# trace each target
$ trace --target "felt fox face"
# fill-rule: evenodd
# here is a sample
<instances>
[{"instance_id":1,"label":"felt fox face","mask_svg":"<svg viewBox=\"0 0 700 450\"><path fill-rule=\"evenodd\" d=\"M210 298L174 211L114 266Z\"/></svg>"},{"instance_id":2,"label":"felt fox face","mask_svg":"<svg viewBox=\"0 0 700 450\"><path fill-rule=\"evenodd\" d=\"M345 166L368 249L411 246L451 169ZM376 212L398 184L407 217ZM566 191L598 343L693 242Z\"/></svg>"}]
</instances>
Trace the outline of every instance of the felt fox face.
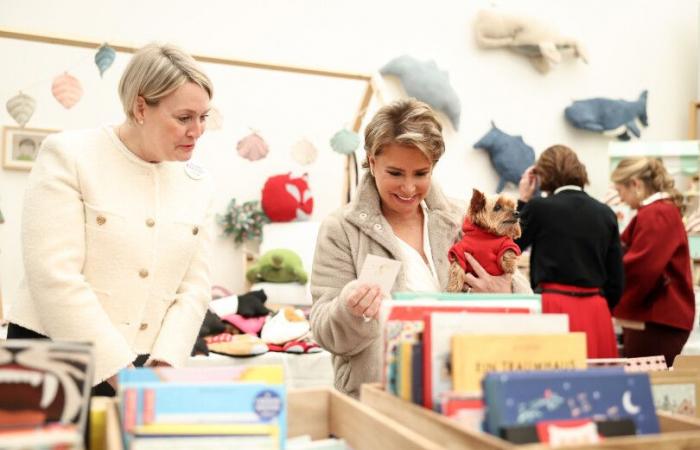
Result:
<instances>
[{"instance_id":1,"label":"felt fox face","mask_svg":"<svg viewBox=\"0 0 700 450\"><path fill-rule=\"evenodd\" d=\"M485 196L482 192L474 189L467 215L470 220L473 224L499 236L507 236L513 239L518 239L521 235L521 228L519 222L519 214L516 208L516 203L511 199L502 195Z\"/></svg>"}]
</instances>

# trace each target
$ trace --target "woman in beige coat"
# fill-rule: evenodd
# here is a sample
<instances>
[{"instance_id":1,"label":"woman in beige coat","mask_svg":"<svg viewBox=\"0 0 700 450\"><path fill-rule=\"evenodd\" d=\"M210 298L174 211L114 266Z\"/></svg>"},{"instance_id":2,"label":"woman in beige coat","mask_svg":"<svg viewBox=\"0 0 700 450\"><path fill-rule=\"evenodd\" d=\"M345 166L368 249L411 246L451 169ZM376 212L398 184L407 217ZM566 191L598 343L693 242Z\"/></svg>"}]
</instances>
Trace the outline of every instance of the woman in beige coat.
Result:
<instances>
[{"instance_id":1,"label":"woman in beige coat","mask_svg":"<svg viewBox=\"0 0 700 450\"><path fill-rule=\"evenodd\" d=\"M119 90L127 120L119 126L67 132L49 136L43 144L28 180L24 202L21 235L25 278L9 313L8 338L45 338L92 343L94 349L96 394L113 395L117 370L132 365L138 356L150 355L149 365L181 365L189 355L210 299L208 248L210 243L209 223L213 188L210 178L197 166L187 163L204 128L212 92L211 82L190 56L169 45L148 45L133 56L122 77Z\"/></svg>"},{"instance_id":2,"label":"woman in beige coat","mask_svg":"<svg viewBox=\"0 0 700 450\"><path fill-rule=\"evenodd\" d=\"M431 180L433 167L445 151L441 125L428 105L413 99L396 101L381 108L365 129L365 147L367 158L363 165L369 172L362 179L355 197L350 204L329 216L322 225L318 237L311 279L313 301L311 324L314 335L321 346L333 354L336 389L357 397L362 383L379 381L381 372L379 311L381 303L390 293L381 291L379 286L359 283L357 278L366 257L371 254L402 261L402 266L392 291L445 291L449 265L447 254L459 233L465 208L450 202ZM479 276L468 275L465 289L474 292L531 292L527 281L520 275L491 276L469 255L465 255Z\"/></svg>"}]
</instances>

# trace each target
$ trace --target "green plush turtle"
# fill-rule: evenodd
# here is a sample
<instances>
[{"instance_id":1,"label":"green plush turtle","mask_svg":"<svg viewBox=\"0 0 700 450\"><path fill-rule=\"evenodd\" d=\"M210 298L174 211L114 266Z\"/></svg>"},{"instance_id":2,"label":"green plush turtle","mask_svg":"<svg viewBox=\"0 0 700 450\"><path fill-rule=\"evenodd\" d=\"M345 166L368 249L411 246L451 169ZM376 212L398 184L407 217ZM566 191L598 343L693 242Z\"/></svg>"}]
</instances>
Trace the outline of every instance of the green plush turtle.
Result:
<instances>
[{"instance_id":1,"label":"green plush turtle","mask_svg":"<svg viewBox=\"0 0 700 450\"><path fill-rule=\"evenodd\" d=\"M260 256L258 260L253 266L249 268L246 274L248 281L252 283L262 281L280 283L293 282L306 283L308 278L303 266L301 259L296 253L291 250L285 249L273 249Z\"/></svg>"}]
</instances>

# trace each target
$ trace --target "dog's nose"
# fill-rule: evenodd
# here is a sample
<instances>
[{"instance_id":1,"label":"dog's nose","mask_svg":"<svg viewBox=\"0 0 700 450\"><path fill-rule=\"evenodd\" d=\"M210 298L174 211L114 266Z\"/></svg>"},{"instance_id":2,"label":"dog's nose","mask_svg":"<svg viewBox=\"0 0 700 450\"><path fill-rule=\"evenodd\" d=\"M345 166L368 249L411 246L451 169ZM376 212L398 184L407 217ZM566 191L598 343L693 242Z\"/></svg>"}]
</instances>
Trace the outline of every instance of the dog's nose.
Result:
<instances>
[{"instance_id":1,"label":"dog's nose","mask_svg":"<svg viewBox=\"0 0 700 450\"><path fill-rule=\"evenodd\" d=\"M513 212L513 216L516 218L519 218L519 213L517 210Z\"/></svg>"}]
</instances>

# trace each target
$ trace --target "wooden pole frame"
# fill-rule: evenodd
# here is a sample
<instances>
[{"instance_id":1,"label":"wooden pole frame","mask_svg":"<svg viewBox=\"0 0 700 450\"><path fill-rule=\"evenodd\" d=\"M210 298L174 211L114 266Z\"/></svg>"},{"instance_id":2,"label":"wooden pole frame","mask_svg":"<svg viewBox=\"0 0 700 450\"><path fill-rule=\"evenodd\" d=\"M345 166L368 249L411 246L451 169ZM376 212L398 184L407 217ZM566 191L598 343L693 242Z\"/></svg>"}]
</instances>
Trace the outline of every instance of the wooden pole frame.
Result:
<instances>
[{"instance_id":1,"label":"wooden pole frame","mask_svg":"<svg viewBox=\"0 0 700 450\"><path fill-rule=\"evenodd\" d=\"M287 65L274 63L236 59L200 54L190 54L197 60L201 62L265 70L279 71L312 76L319 76L360 81L366 83L366 87L357 110L354 115L352 128L353 132L359 132L370 101L375 93L371 75L367 74L347 72L317 68ZM22 32L0 28L0 38L4 38L57 45L76 47L97 50L104 42L99 41L64 37ZM344 204L349 202L354 187L357 183L357 162L354 154L347 156L343 200ZM109 46L118 52L129 53L134 53L139 49L131 46L109 42Z\"/></svg>"}]
</instances>

